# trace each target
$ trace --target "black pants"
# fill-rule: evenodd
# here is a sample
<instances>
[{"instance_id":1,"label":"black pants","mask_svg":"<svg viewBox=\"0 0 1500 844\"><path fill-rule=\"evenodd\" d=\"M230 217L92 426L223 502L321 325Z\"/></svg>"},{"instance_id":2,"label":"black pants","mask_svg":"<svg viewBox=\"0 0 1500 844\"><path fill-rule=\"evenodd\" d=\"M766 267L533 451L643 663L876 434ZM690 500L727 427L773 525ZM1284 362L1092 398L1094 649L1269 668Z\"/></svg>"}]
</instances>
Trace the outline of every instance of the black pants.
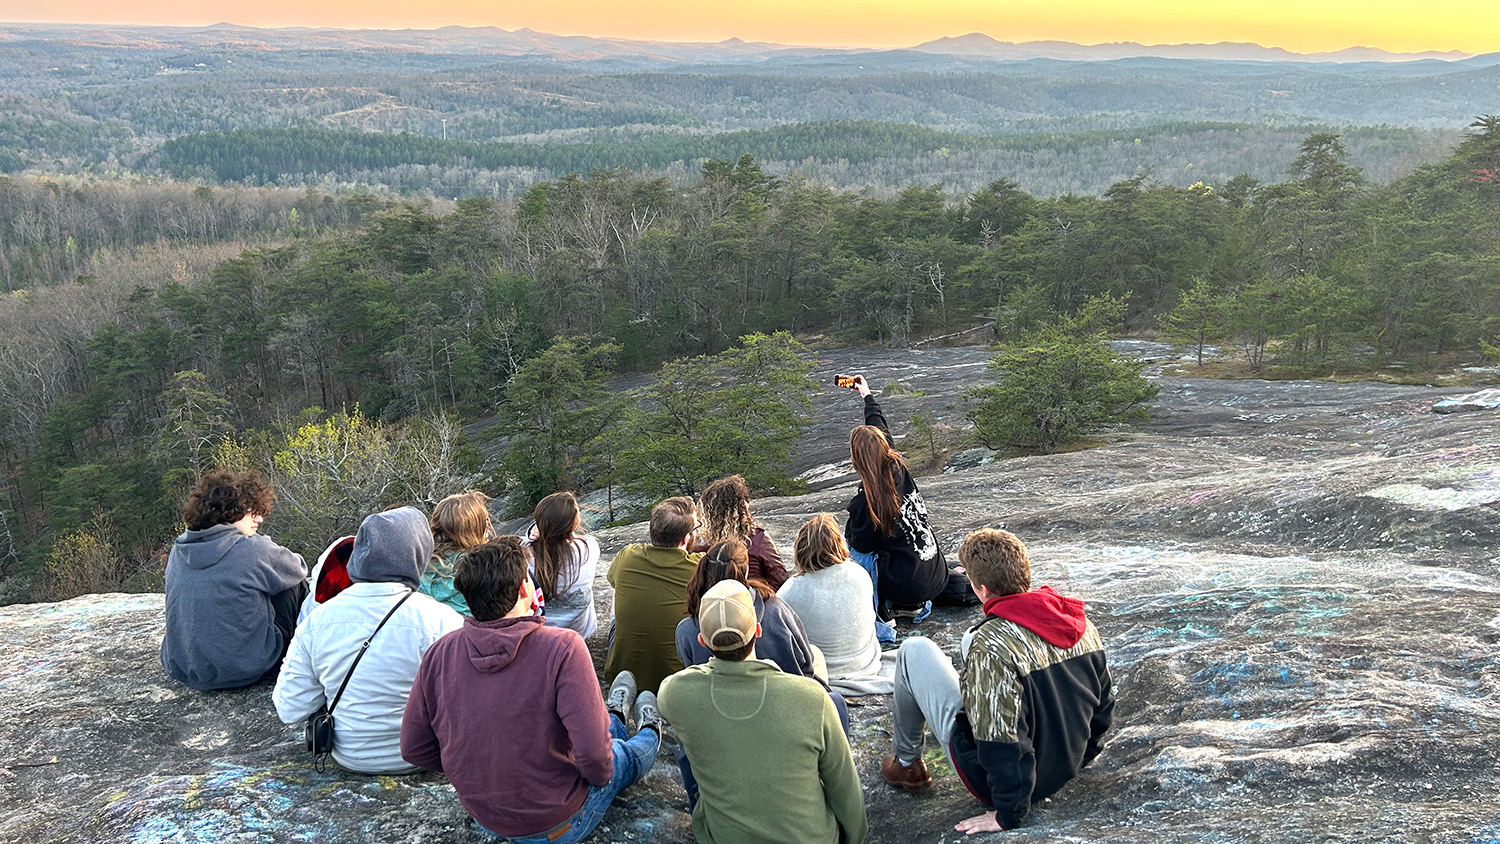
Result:
<instances>
[{"instance_id":1,"label":"black pants","mask_svg":"<svg viewBox=\"0 0 1500 844\"><path fill-rule=\"evenodd\" d=\"M306 582L300 582L295 586L271 597L271 603L274 614L274 624L282 639L281 658L261 677L259 682L274 680L279 673L281 662L290 646L294 635L301 606L309 590Z\"/></svg>"}]
</instances>

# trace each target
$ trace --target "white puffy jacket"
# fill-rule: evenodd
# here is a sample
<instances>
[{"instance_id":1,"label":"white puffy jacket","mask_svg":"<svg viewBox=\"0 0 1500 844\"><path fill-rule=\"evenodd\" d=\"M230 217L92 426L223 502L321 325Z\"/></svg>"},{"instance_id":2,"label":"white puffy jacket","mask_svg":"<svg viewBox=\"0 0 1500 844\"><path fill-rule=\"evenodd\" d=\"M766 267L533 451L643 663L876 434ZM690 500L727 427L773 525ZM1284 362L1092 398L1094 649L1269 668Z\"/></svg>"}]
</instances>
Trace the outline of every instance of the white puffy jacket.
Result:
<instances>
[{"instance_id":1,"label":"white puffy jacket","mask_svg":"<svg viewBox=\"0 0 1500 844\"><path fill-rule=\"evenodd\" d=\"M404 709L423 654L439 637L464 626L459 613L419 592L408 599L376 635L349 682L335 711L333 759L346 769L366 773L396 773L414 769L400 757L400 733ZM392 606L411 590L401 583L356 582L316 609L299 625L276 682L273 699L279 717L286 724L298 724L333 699L360 648Z\"/></svg>"}]
</instances>

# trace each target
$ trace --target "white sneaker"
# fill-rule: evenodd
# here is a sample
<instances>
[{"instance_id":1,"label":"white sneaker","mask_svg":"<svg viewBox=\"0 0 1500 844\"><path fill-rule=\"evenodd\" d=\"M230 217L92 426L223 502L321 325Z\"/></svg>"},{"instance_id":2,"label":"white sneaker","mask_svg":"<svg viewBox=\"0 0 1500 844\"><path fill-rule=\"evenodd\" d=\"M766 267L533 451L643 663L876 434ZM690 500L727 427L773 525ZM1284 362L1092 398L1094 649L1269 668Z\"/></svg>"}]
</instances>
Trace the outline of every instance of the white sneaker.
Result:
<instances>
[{"instance_id":1,"label":"white sneaker","mask_svg":"<svg viewBox=\"0 0 1500 844\"><path fill-rule=\"evenodd\" d=\"M626 669L618 673L611 686L606 699L606 705L609 712L618 716L622 722L626 722L627 714L635 704L637 699L637 685L633 674Z\"/></svg>"}]
</instances>

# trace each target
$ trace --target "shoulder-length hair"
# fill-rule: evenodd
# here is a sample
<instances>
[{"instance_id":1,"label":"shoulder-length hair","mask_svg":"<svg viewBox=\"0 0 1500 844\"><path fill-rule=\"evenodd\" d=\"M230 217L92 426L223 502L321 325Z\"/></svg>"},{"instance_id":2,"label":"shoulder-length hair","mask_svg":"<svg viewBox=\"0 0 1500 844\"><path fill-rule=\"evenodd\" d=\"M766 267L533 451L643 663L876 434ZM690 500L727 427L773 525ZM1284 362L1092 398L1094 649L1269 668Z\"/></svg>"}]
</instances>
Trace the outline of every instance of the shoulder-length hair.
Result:
<instances>
[{"instance_id":1,"label":"shoulder-length hair","mask_svg":"<svg viewBox=\"0 0 1500 844\"><path fill-rule=\"evenodd\" d=\"M804 574L829 568L850 560L848 546L833 515L828 513L819 513L802 525L797 534L794 545L794 561L799 574Z\"/></svg>"},{"instance_id":2,"label":"shoulder-length hair","mask_svg":"<svg viewBox=\"0 0 1500 844\"><path fill-rule=\"evenodd\" d=\"M700 508L704 517L705 531L703 539L710 543L734 539L748 544L758 526L751 512L750 504L751 498L748 485L741 475L735 474L712 482L703 491L700 502Z\"/></svg>"},{"instance_id":3,"label":"shoulder-length hair","mask_svg":"<svg viewBox=\"0 0 1500 844\"><path fill-rule=\"evenodd\" d=\"M488 541L493 533L487 502L491 499L481 491L471 490L447 496L436 505L429 523L434 536L434 554L439 556L470 550Z\"/></svg>"}]
</instances>

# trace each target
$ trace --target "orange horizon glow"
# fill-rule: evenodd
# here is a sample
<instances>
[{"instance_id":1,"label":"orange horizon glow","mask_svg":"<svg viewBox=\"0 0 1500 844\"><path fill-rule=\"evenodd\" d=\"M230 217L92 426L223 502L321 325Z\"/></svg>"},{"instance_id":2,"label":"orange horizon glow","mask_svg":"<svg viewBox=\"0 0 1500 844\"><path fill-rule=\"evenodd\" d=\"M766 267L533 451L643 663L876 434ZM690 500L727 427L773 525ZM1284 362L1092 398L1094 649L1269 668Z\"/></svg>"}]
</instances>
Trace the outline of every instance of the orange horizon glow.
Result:
<instances>
[{"instance_id":1,"label":"orange horizon glow","mask_svg":"<svg viewBox=\"0 0 1500 844\"><path fill-rule=\"evenodd\" d=\"M793 46L905 47L942 37L981 32L1004 42L1054 40L1088 44L1131 41L1147 45L1193 43L1250 42L1300 53L1334 51L1359 45L1395 52L1454 51L1475 54L1500 51L1500 15L1495 14L1493 0L1437 0L1417 6L1391 0L1263 0L1254 4L1206 4L1198 0L1146 0L1130 5L1111 0L1072 0L1051 4L1012 4L981 0L826 0L816 3L768 0L737 10L682 0L642 0L628 5L614 0L513 0L502 5L490 0L434 0L416 5L407 0L264 0L253 3L224 0L139 0L125 8L116 0L0 0L0 21L129 25L205 26L221 22L268 28L301 27L352 29L432 29L448 25L534 30L555 34L656 41L713 42L731 38Z\"/></svg>"}]
</instances>

